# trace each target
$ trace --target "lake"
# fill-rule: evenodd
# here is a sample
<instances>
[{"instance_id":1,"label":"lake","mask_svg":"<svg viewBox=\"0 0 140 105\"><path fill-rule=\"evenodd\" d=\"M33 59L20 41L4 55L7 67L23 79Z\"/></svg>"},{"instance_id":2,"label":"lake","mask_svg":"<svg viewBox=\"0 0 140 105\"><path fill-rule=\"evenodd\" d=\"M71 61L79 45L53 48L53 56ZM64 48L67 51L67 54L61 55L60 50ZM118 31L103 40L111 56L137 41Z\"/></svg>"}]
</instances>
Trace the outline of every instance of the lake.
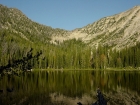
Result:
<instances>
[{"instance_id":1,"label":"lake","mask_svg":"<svg viewBox=\"0 0 140 105\"><path fill-rule=\"evenodd\" d=\"M47 71L44 70L40 71L26 72L20 75L8 75L8 74L0 77L0 105L77 105L77 102L80 102L86 105L90 105L97 100L96 93L98 87L100 87L100 89L104 95L104 96L108 101L108 105L140 105L140 72L138 71L106 71L100 70L96 71L86 70L81 70L83 71L78 70L74 71L75 70L57 71Z\"/></svg>"}]
</instances>

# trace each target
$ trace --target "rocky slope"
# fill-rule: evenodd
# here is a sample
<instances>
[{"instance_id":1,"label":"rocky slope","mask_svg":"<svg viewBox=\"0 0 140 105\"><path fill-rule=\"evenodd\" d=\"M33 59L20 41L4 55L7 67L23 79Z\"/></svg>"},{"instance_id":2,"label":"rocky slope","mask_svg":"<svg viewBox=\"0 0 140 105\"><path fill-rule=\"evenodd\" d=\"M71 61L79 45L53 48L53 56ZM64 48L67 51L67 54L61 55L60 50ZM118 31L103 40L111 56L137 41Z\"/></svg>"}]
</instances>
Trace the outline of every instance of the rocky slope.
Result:
<instances>
[{"instance_id":1,"label":"rocky slope","mask_svg":"<svg viewBox=\"0 0 140 105\"><path fill-rule=\"evenodd\" d=\"M31 42L37 42L39 41L43 43L53 42L51 43L63 42L63 40L67 40L75 38L76 39L80 39L85 43L88 45L93 46L98 46L99 44L103 45L107 45L114 48L120 49L125 47L126 46L132 46L136 44L136 42L140 42L140 6L136 6L129 10L112 16L106 17L103 18L97 21L82 28L80 28L70 31L65 30L61 29L54 29L50 27L42 25L38 23L34 22L27 17L20 11L14 8L7 8L6 6L0 5L0 30L8 30L19 35L17 36Z\"/></svg>"},{"instance_id":2,"label":"rocky slope","mask_svg":"<svg viewBox=\"0 0 140 105\"><path fill-rule=\"evenodd\" d=\"M62 29L53 29L53 28L48 26L42 25L33 21L24 15L20 10L13 8L7 8L6 6L0 5L0 31L1 31L5 30L11 32L14 36L14 34L18 34L18 36L16 36L31 42L36 42L40 41L44 43L49 42L51 37L52 36L56 36L60 34L62 35L60 36L66 35L67 31Z\"/></svg>"},{"instance_id":3,"label":"rocky slope","mask_svg":"<svg viewBox=\"0 0 140 105\"><path fill-rule=\"evenodd\" d=\"M98 45L99 43L103 45L107 45L118 48L122 48L125 46L131 46L135 45L136 42L140 42L140 6L136 6L131 9L127 11L123 12L122 13L107 17L100 19L100 20L86 26L82 28L78 29L75 30L71 32L69 38L81 38L84 42L89 44L93 46L94 45Z\"/></svg>"}]
</instances>

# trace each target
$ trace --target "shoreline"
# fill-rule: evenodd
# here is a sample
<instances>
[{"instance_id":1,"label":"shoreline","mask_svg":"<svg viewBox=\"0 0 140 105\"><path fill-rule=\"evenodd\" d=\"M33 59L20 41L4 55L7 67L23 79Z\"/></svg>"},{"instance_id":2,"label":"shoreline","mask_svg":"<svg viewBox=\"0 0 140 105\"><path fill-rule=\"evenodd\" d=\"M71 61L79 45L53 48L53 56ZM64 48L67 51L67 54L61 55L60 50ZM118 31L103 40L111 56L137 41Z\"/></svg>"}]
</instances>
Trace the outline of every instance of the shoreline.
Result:
<instances>
[{"instance_id":1,"label":"shoreline","mask_svg":"<svg viewBox=\"0 0 140 105\"><path fill-rule=\"evenodd\" d=\"M123 67L123 69L115 68L109 68L105 69L33 69L33 71L140 71L140 69L130 68L132 69L128 68L124 69Z\"/></svg>"}]
</instances>

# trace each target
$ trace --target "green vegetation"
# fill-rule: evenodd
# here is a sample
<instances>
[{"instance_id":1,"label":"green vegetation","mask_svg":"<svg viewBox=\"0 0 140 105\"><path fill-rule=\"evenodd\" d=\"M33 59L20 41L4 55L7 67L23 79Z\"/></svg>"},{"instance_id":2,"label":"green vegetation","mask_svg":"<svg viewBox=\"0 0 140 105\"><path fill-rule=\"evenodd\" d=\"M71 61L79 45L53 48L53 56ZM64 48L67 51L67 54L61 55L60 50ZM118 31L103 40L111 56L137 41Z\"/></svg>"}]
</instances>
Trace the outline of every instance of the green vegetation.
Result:
<instances>
[{"instance_id":1,"label":"green vegetation","mask_svg":"<svg viewBox=\"0 0 140 105\"><path fill-rule=\"evenodd\" d=\"M1 15L0 24L0 72L1 72L6 69L10 69L24 70L32 68L37 69L97 69L118 68L136 68L140 67L140 55L139 57L140 50L140 46L139 42L136 46L130 48L126 48L120 51L113 50L107 46L103 46L99 45L97 49L93 47L88 46L85 44L79 39L80 40L73 39L62 42L64 43L57 42L57 44L54 44L50 42L51 38L51 36L56 35L63 35L63 36L67 35L67 31L60 29L53 29L53 28L41 25L30 20L18 10L16 9L8 9L8 8L1 5L0 6L0 17Z\"/></svg>"},{"instance_id":2,"label":"green vegetation","mask_svg":"<svg viewBox=\"0 0 140 105\"><path fill-rule=\"evenodd\" d=\"M125 68L130 67L135 68L140 67L140 55L139 57L140 49L140 44L137 44L136 46L129 48L124 49L120 51L112 50L111 50L106 46L104 47L99 45L97 49L93 48L90 47L86 45L80 40L73 39L71 40L65 41L56 45L49 43L44 44L44 43L38 41L38 43L33 43L29 41L16 37L16 35L6 30L2 32L1 31L0 38L4 40L0 41L1 48L0 46L0 63L1 69L6 66L7 67L14 67L12 66L13 64L15 69L16 68L23 70L30 68L28 67L34 68L45 69L49 68L50 69L95 69L118 68ZM25 61L21 63L20 62L20 61Z\"/></svg>"}]
</instances>

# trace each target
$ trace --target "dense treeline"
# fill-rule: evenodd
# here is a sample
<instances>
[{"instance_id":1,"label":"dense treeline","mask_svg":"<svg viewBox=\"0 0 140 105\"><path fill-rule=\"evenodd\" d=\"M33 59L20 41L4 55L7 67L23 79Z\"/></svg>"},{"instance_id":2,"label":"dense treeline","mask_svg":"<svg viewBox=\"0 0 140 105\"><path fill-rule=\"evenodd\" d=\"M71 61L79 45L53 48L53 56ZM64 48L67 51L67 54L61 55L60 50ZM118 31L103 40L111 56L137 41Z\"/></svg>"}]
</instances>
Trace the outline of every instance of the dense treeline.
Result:
<instances>
[{"instance_id":1,"label":"dense treeline","mask_svg":"<svg viewBox=\"0 0 140 105\"><path fill-rule=\"evenodd\" d=\"M113 50L104 45L104 47L100 45L96 48L85 45L81 40L71 39L73 40L64 41L63 43L59 43L56 45L49 43L45 43L45 44L39 41L38 42L32 42L25 39L24 40L19 37L17 37L18 35L14 34L10 31L1 31L0 34L0 46L1 44L0 51L0 69L2 69L2 67L6 67L11 65L16 67L16 68L24 70L24 69L29 67L33 68L46 69L63 69L61 68L68 69L97 69L116 68L135 68L140 67L140 43L137 43L134 47L126 48L122 50ZM21 60L25 60L24 62L20 63Z\"/></svg>"},{"instance_id":2,"label":"dense treeline","mask_svg":"<svg viewBox=\"0 0 140 105\"><path fill-rule=\"evenodd\" d=\"M94 53L93 54L92 60L93 64L92 63L93 67L92 65L93 68L98 68L102 69L111 68L109 67L114 68L139 68L140 66L140 43L137 43L135 46L127 48L127 47L121 50L119 50L113 49L113 50L106 47L98 47L98 49L97 50L93 50Z\"/></svg>"}]
</instances>

